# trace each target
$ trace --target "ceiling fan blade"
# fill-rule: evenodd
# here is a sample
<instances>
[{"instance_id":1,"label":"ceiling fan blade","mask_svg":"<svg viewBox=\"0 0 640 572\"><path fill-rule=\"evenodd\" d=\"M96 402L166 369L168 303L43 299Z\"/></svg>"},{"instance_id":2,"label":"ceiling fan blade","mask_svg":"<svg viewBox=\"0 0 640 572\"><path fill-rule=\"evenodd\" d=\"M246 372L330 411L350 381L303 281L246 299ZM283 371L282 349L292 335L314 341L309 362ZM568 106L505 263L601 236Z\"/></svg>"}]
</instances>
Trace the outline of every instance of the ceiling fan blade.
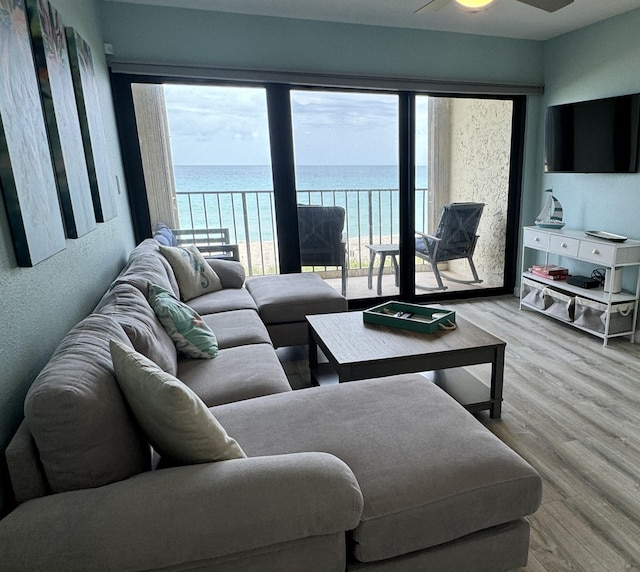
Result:
<instances>
[{"instance_id":1,"label":"ceiling fan blade","mask_svg":"<svg viewBox=\"0 0 640 572\"><path fill-rule=\"evenodd\" d=\"M429 0L426 4L414 11L414 15L415 14L421 13L429 11L436 11L440 9L450 2L452 0Z\"/></svg>"},{"instance_id":2,"label":"ceiling fan blade","mask_svg":"<svg viewBox=\"0 0 640 572\"><path fill-rule=\"evenodd\" d=\"M531 6L537 8L544 10L551 13L561 9L571 4L575 0L517 0L520 2Z\"/></svg>"}]
</instances>

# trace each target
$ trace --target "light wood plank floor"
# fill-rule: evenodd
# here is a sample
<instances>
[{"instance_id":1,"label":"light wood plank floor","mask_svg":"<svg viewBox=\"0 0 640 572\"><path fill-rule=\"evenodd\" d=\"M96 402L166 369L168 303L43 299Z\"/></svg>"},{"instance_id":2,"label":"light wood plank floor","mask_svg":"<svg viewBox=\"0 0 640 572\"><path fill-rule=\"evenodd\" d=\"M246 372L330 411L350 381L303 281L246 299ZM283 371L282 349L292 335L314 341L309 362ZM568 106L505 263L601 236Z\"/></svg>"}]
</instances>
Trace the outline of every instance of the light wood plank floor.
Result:
<instances>
[{"instance_id":1,"label":"light wood plank floor","mask_svg":"<svg viewBox=\"0 0 640 572\"><path fill-rule=\"evenodd\" d=\"M529 561L524 572L557 571L614 572L640 569L640 344L630 344L628 338L611 339L607 348L602 348L602 340L530 311L519 311L517 298L506 297L445 304L467 319L507 342L505 365L503 419L493 420L486 414L479 414L480 421L532 464L542 475L544 482L543 505L530 519L532 529ZM293 386L303 386L308 378L304 349L278 350ZM488 366L474 366L473 373L488 381Z\"/></svg>"}]
</instances>

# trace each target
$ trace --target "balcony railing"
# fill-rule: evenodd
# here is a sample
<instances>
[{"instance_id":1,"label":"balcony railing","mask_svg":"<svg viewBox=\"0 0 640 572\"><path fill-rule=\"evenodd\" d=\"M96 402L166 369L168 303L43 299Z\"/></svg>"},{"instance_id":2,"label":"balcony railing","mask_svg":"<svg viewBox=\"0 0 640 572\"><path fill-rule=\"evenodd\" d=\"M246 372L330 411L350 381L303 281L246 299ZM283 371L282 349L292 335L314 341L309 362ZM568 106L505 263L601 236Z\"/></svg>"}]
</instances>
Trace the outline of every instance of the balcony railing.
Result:
<instances>
[{"instance_id":1,"label":"balcony railing","mask_svg":"<svg viewBox=\"0 0 640 572\"><path fill-rule=\"evenodd\" d=\"M245 264L249 275L273 274L278 272L277 241L276 237L274 196L272 191L191 191L176 193L180 228L228 228L232 242L239 245L241 261ZM366 244L397 243L399 234L398 208L399 194L397 189L376 189L372 190L344 190L298 191L298 204L337 205L344 207L346 212L345 230L347 237L350 273L357 273L368 268L369 258ZM416 229L427 229L428 189L416 189Z\"/></svg>"}]
</instances>

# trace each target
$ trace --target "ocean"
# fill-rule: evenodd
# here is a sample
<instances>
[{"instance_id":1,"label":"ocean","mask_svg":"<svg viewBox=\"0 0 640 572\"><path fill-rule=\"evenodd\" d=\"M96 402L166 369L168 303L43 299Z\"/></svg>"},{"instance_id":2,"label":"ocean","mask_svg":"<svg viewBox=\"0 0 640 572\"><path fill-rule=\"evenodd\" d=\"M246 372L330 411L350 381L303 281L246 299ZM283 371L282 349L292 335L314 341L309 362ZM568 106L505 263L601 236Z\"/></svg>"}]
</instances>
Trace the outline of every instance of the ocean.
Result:
<instances>
[{"instance_id":1,"label":"ocean","mask_svg":"<svg viewBox=\"0 0 640 572\"><path fill-rule=\"evenodd\" d=\"M230 229L235 242L245 241L248 233L249 240L272 240L274 236L274 217L271 168L267 165L235 165L223 166L177 165L174 169L180 226L186 228L226 227ZM344 206L347 212L347 229L350 237L369 236L374 229L375 235L392 236L398 234L398 167L393 165L371 166L327 166L304 165L296 167L296 186L300 203ZM420 165L416 170L416 188L427 189L426 167ZM417 192L416 197L416 212L422 212L424 193Z\"/></svg>"}]
</instances>

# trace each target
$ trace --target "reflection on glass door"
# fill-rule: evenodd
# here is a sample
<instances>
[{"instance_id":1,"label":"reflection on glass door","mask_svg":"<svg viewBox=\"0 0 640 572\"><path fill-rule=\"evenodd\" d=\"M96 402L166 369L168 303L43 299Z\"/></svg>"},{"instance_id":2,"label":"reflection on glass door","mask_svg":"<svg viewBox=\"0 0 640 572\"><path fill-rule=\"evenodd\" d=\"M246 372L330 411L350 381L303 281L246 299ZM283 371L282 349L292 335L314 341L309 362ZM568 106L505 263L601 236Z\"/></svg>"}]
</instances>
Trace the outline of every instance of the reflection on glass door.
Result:
<instances>
[{"instance_id":1,"label":"reflection on glass door","mask_svg":"<svg viewBox=\"0 0 640 572\"><path fill-rule=\"evenodd\" d=\"M513 100L501 100L465 98L445 98L418 96L416 100L417 118L427 125L427 136L424 145L417 140L417 164L426 156L426 179L428 191L422 210L420 184L416 175L416 294L504 287L505 255L513 108Z\"/></svg>"},{"instance_id":2,"label":"reflection on glass door","mask_svg":"<svg viewBox=\"0 0 640 572\"><path fill-rule=\"evenodd\" d=\"M292 90L291 95L292 116L302 271L315 271L351 299L398 294L397 276L399 221L398 170L398 99L396 95L340 91Z\"/></svg>"},{"instance_id":3,"label":"reflection on glass door","mask_svg":"<svg viewBox=\"0 0 640 572\"><path fill-rule=\"evenodd\" d=\"M152 227L159 221L187 233L188 229L221 229L231 243L237 246L240 259L249 274L273 274L278 272L277 248L266 97L265 89L260 87L212 86L167 84L163 85L134 84L132 88Z\"/></svg>"}]
</instances>

